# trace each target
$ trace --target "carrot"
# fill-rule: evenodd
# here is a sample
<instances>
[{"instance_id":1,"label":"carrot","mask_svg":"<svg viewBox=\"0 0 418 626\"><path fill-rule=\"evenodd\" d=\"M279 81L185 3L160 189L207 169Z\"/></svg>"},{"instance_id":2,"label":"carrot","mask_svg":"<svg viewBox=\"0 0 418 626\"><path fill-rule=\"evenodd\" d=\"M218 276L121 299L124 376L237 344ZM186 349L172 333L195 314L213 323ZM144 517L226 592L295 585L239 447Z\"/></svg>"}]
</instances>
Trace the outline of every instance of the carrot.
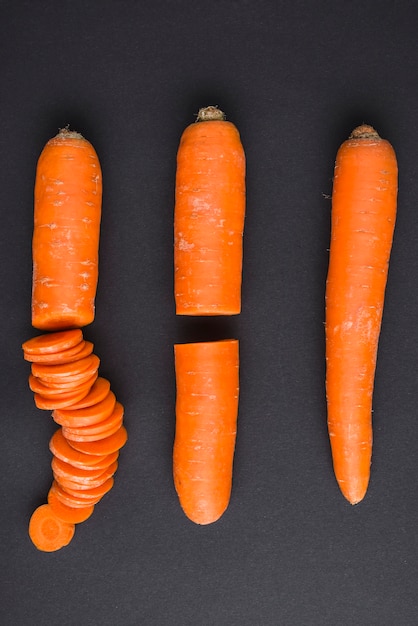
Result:
<instances>
[{"instance_id":1,"label":"carrot","mask_svg":"<svg viewBox=\"0 0 418 626\"><path fill-rule=\"evenodd\" d=\"M53 333L38 335L26 341L21 345L25 355L37 355L54 354L72 348L80 343L83 339L83 337L81 329L74 329Z\"/></svg>"},{"instance_id":2,"label":"carrot","mask_svg":"<svg viewBox=\"0 0 418 626\"><path fill-rule=\"evenodd\" d=\"M61 460L78 468L85 469L91 467L92 469L101 468L105 469L111 463L118 458L118 451L112 451L112 453L105 452L100 455L92 455L81 451L77 451L74 447L70 446L68 442L62 434L62 430L60 427L51 437L49 446L51 451L54 456Z\"/></svg>"},{"instance_id":3,"label":"carrot","mask_svg":"<svg viewBox=\"0 0 418 626\"><path fill-rule=\"evenodd\" d=\"M125 426L120 426L116 432L105 438L98 440L86 442L74 441L68 443L76 450L84 453L88 455L101 456L110 454L119 450L124 446L127 440L127 432Z\"/></svg>"},{"instance_id":4,"label":"carrot","mask_svg":"<svg viewBox=\"0 0 418 626\"><path fill-rule=\"evenodd\" d=\"M48 502L55 516L64 522L75 524L81 523L90 518L94 511L95 505L90 505L80 508L71 507L61 502L55 493L50 490L48 494Z\"/></svg>"},{"instance_id":5,"label":"carrot","mask_svg":"<svg viewBox=\"0 0 418 626\"><path fill-rule=\"evenodd\" d=\"M38 329L54 331L84 326L94 321L94 307L98 275L98 253L101 215L102 181L100 164L93 146L78 133L63 129L55 137L48 141L41 154L37 163L34 197L34 226L32 246L33 259L32 304L32 325Z\"/></svg>"},{"instance_id":6,"label":"carrot","mask_svg":"<svg viewBox=\"0 0 418 626\"><path fill-rule=\"evenodd\" d=\"M235 446L239 388L239 345L237 339L213 342L176 344L174 348L177 392L176 405L176 423L173 456L173 468L174 482L180 503L187 517L197 524L208 524L217 520L224 512L229 504L232 482L233 459Z\"/></svg>"},{"instance_id":7,"label":"carrot","mask_svg":"<svg viewBox=\"0 0 418 626\"><path fill-rule=\"evenodd\" d=\"M33 543L38 550L49 552L55 551L69 544L74 534L75 528L74 524L63 521L55 514L53 509L49 504L45 504L38 507L33 513L30 519L29 526L29 535Z\"/></svg>"},{"instance_id":8,"label":"carrot","mask_svg":"<svg viewBox=\"0 0 418 626\"><path fill-rule=\"evenodd\" d=\"M58 364L54 365L42 363L32 363L31 371L34 376L42 379L42 381L59 384L59 383L74 382L82 380L85 381L98 369L100 361L98 357L94 354L90 354L84 358L68 363Z\"/></svg>"},{"instance_id":9,"label":"carrot","mask_svg":"<svg viewBox=\"0 0 418 626\"><path fill-rule=\"evenodd\" d=\"M99 495L86 497L78 497L78 493L71 494L64 488L55 480L53 480L50 490L58 499L62 503L69 507L74 508L84 508L87 506L93 506L99 503L102 497Z\"/></svg>"},{"instance_id":10,"label":"carrot","mask_svg":"<svg viewBox=\"0 0 418 626\"><path fill-rule=\"evenodd\" d=\"M123 406L118 402L116 402L113 411L109 416L97 423L91 425L79 427L67 427L63 426L63 433L69 442L74 441L93 441L105 438L117 431L122 424L124 411Z\"/></svg>"},{"instance_id":11,"label":"carrot","mask_svg":"<svg viewBox=\"0 0 418 626\"><path fill-rule=\"evenodd\" d=\"M177 156L174 225L174 282L176 313L180 315L227 315L238 314L241 309L242 243L245 208L245 156L238 131L232 123L225 120L224 113L215 107L208 107L200 110L196 122L186 128L181 138Z\"/></svg>"},{"instance_id":12,"label":"carrot","mask_svg":"<svg viewBox=\"0 0 418 626\"><path fill-rule=\"evenodd\" d=\"M65 427L82 427L97 424L111 415L114 409L116 402L115 394L110 390L104 399L97 403L89 407L72 410L72 409L55 410L52 415L55 422Z\"/></svg>"},{"instance_id":13,"label":"carrot","mask_svg":"<svg viewBox=\"0 0 418 626\"><path fill-rule=\"evenodd\" d=\"M388 141L381 139L373 127L362 125L354 130L349 139L344 142L337 153L332 198L331 239L329 265L326 287L326 387L328 411L328 425L335 475L343 495L353 505L364 499L368 487L372 450L372 403L378 343L380 333L389 260L395 224L397 203L397 163L394 151Z\"/></svg>"},{"instance_id":14,"label":"carrot","mask_svg":"<svg viewBox=\"0 0 418 626\"><path fill-rule=\"evenodd\" d=\"M108 394L110 390L110 382L106 379L99 376L91 387L89 393L81 400L71 405L72 410L80 409L85 408L92 406L105 399Z\"/></svg>"}]
</instances>

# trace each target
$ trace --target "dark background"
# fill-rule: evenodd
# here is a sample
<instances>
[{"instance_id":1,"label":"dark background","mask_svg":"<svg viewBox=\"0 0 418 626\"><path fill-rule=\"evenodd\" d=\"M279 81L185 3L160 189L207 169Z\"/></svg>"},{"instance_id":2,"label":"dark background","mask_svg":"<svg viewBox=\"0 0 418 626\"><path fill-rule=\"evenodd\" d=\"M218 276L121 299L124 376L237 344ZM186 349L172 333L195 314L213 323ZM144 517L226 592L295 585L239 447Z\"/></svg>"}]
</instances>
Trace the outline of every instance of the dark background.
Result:
<instances>
[{"instance_id":1,"label":"dark background","mask_svg":"<svg viewBox=\"0 0 418 626\"><path fill-rule=\"evenodd\" d=\"M418 222L417 218L418 74L417 4L413 2L183 1L4 1L0 2L0 160L1 404L0 621L1 625L124 626L406 626L418 624ZM28 539L27 526L32 510L45 501L52 477L48 442L55 426L48 412L37 410L27 383L30 367L22 358L21 343L35 334L30 317L33 186L37 159L46 141L67 124L90 139L100 156L104 179L103 214L96 320L84 331L101 360L101 375L108 377L119 400L124 404L129 441L121 453L115 485L88 521L78 526L71 545L55 553L39 553ZM371 124L394 145L399 161L399 206L380 345L374 399L374 452L370 487L364 502L352 508L342 497L333 476L326 425L324 382L324 290L327 269L333 165L338 146L362 121ZM175 319L173 296L172 237L175 160L180 135L202 105L217 104L239 128L247 157L247 208L241 316L226 320ZM173 342L238 337L241 348L241 395L232 498L228 510L216 524L200 528L184 517L174 490L171 471L175 397Z\"/></svg>"}]
</instances>

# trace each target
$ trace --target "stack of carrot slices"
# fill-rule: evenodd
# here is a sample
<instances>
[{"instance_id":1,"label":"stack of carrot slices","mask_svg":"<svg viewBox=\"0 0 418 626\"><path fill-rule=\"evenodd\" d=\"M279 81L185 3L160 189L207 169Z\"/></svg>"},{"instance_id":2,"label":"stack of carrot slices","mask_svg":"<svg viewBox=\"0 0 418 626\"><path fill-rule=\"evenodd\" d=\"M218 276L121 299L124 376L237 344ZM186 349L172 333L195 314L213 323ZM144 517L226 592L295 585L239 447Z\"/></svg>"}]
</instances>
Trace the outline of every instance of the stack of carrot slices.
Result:
<instances>
[{"instance_id":1,"label":"stack of carrot slices","mask_svg":"<svg viewBox=\"0 0 418 626\"><path fill-rule=\"evenodd\" d=\"M100 360L93 352L93 344L84 340L81 329L72 329L34 337L23 344L24 358L32 363L29 384L38 408L52 411L52 417L60 427L50 439L50 449L53 455L52 462L53 480L48 496L48 503L37 508L30 519L29 534L35 546L42 551L54 551L68 544L74 535L75 525L88 519L93 512L94 507L113 486L118 463L119 451L127 441L127 432L123 424L124 410L111 389L109 381L98 375Z\"/></svg>"}]
</instances>

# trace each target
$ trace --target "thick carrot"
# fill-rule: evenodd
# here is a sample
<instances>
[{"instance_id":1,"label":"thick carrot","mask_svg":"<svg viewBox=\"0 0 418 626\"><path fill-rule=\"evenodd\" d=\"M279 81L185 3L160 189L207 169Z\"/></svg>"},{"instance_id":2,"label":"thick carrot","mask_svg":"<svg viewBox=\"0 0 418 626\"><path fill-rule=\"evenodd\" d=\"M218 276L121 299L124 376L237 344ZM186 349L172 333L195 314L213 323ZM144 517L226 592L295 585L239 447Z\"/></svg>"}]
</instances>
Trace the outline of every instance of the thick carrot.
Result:
<instances>
[{"instance_id":1,"label":"thick carrot","mask_svg":"<svg viewBox=\"0 0 418 626\"><path fill-rule=\"evenodd\" d=\"M63 128L57 136L48 141L39 158L36 173L34 200L34 227L32 247L33 256L32 325L41 330L60 330L84 326L94 321L95 299L98 276L98 257L102 192L102 181L100 164L93 146L78 133Z\"/></svg>"},{"instance_id":2,"label":"thick carrot","mask_svg":"<svg viewBox=\"0 0 418 626\"><path fill-rule=\"evenodd\" d=\"M216 521L225 511L229 503L232 484L232 477L238 410L239 382L239 345L237 340L182 344L176 344L174 348L177 392L176 405L176 423L173 456L173 470L174 482L180 503L187 517L197 524L208 524Z\"/></svg>"},{"instance_id":3,"label":"thick carrot","mask_svg":"<svg viewBox=\"0 0 418 626\"><path fill-rule=\"evenodd\" d=\"M326 386L328 410L328 426L335 474L342 493L352 505L364 499L369 482L372 448L372 403L378 343L380 332L389 260L395 223L397 203L397 162L393 148L386 140L382 140L372 127L364 125L355 129L349 139L342 144L336 158L332 200L331 238L328 276L326 286Z\"/></svg>"},{"instance_id":4,"label":"thick carrot","mask_svg":"<svg viewBox=\"0 0 418 626\"><path fill-rule=\"evenodd\" d=\"M52 507L48 503L38 507L33 513L30 519L29 526L29 535L33 543L38 550L49 552L55 551L69 544L74 535L75 527L73 523L66 522L56 515Z\"/></svg>"},{"instance_id":5,"label":"thick carrot","mask_svg":"<svg viewBox=\"0 0 418 626\"><path fill-rule=\"evenodd\" d=\"M242 244L245 208L245 156L238 131L232 123L225 120L224 114L214 106L199 110L197 121L186 128L181 138L177 156L174 226L174 281L176 313L180 315L227 315L238 314L241 309Z\"/></svg>"}]
</instances>

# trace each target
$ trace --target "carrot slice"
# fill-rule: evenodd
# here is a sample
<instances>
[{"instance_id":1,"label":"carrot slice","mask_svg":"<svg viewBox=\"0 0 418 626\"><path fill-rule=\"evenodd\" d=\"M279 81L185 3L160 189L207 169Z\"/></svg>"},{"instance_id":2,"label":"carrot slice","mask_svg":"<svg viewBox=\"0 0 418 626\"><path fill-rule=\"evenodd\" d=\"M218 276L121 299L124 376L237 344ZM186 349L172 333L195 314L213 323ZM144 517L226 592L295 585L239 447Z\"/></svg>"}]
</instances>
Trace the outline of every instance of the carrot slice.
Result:
<instances>
[{"instance_id":1,"label":"carrot slice","mask_svg":"<svg viewBox=\"0 0 418 626\"><path fill-rule=\"evenodd\" d=\"M80 355L85 348L86 342L83 340L71 348L69 348L58 352L41 354L33 353L26 353L24 350L24 359L27 361L32 362L52 364L57 364L70 361L72 359L76 360L77 358L81 358ZM93 344L91 344L91 352L93 348Z\"/></svg>"},{"instance_id":2,"label":"carrot slice","mask_svg":"<svg viewBox=\"0 0 418 626\"><path fill-rule=\"evenodd\" d=\"M63 479L75 482L83 482L84 480L88 481L102 475L109 468L95 467L82 468L74 466L54 456L51 462L51 467L56 478L57 482L59 482ZM112 463L109 463L109 467L116 459L112 459Z\"/></svg>"},{"instance_id":3,"label":"carrot slice","mask_svg":"<svg viewBox=\"0 0 418 626\"><path fill-rule=\"evenodd\" d=\"M108 479L114 475L118 467L118 463L116 460L108 469L104 471L101 475L94 478L79 480L71 480L67 478L57 477L54 473L54 478L63 489L67 490L67 489L75 491L81 490L82 491L87 491L94 488L98 487L105 483Z\"/></svg>"},{"instance_id":4,"label":"carrot slice","mask_svg":"<svg viewBox=\"0 0 418 626\"><path fill-rule=\"evenodd\" d=\"M76 427L92 425L102 421L111 415L114 409L116 401L115 394L111 391L109 391L106 397L101 401L92 406L84 408L72 410L72 409L55 410L52 415L55 422L65 427Z\"/></svg>"},{"instance_id":5,"label":"carrot slice","mask_svg":"<svg viewBox=\"0 0 418 626\"><path fill-rule=\"evenodd\" d=\"M57 365L53 365L38 363L32 363L31 369L33 376L40 378L44 381L59 383L60 381L64 382L80 380L86 378L89 371L92 374L99 366L100 360L95 354L91 354L83 359L76 360L70 363L65 363Z\"/></svg>"},{"instance_id":6,"label":"carrot slice","mask_svg":"<svg viewBox=\"0 0 418 626\"><path fill-rule=\"evenodd\" d=\"M80 452L83 452L88 455L96 455L101 456L105 454L109 454L118 450L124 446L128 438L127 432L125 427L121 426L115 433L103 439L90 442L83 442L73 441L69 442L69 445Z\"/></svg>"},{"instance_id":7,"label":"carrot slice","mask_svg":"<svg viewBox=\"0 0 418 626\"><path fill-rule=\"evenodd\" d=\"M76 393L84 391L86 396L89 392L97 377L92 377L81 384L75 384L63 386L64 385L58 386L49 384L45 384L39 379L30 374L29 377L29 386L32 391L44 397L54 397L60 395L63 397L73 395Z\"/></svg>"},{"instance_id":8,"label":"carrot slice","mask_svg":"<svg viewBox=\"0 0 418 626\"><path fill-rule=\"evenodd\" d=\"M52 436L49 443L49 448L53 455L65 462L79 468L84 468L93 467L97 469L100 467L106 468L112 461L111 455L118 455L118 451L114 450L111 452L105 452L102 454L93 454L93 455L79 451L70 445L63 435L60 427Z\"/></svg>"},{"instance_id":9,"label":"carrot slice","mask_svg":"<svg viewBox=\"0 0 418 626\"><path fill-rule=\"evenodd\" d=\"M70 495L76 498L80 501L92 501L90 499L101 498L107 493L111 490L114 484L114 479L112 475L102 484L98 486L87 489L80 489L76 484L75 488L71 488L66 485L62 488Z\"/></svg>"},{"instance_id":10,"label":"carrot slice","mask_svg":"<svg viewBox=\"0 0 418 626\"><path fill-rule=\"evenodd\" d=\"M45 334L36 336L28 340L21 345L25 353L30 354L38 354L55 353L72 347L82 341L83 337L81 329L77 328L78 329L67 330L59 332Z\"/></svg>"},{"instance_id":11,"label":"carrot slice","mask_svg":"<svg viewBox=\"0 0 418 626\"><path fill-rule=\"evenodd\" d=\"M48 503L56 516L57 517L64 522L75 524L81 523L87 520L91 516L94 511L95 505L89 505L81 508L71 507L60 501L56 494L50 490L48 494Z\"/></svg>"},{"instance_id":12,"label":"carrot slice","mask_svg":"<svg viewBox=\"0 0 418 626\"><path fill-rule=\"evenodd\" d=\"M55 551L69 544L75 532L75 525L61 520L54 512L52 508L49 504L43 504L34 511L30 519L29 526L29 535L33 543L38 550L49 552Z\"/></svg>"},{"instance_id":13,"label":"carrot slice","mask_svg":"<svg viewBox=\"0 0 418 626\"><path fill-rule=\"evenodd\" d=\"M47 410L51 410L62 408L66 408L73 405L73 403L78 401L85 397L86 393L85 391L77 391L70 394L59 394L52 396L45 397L37 393L34 394L34 398L35 404L39 409Z\"/></svg>"},{"instance_id":14,"label":"carrot slice","mask_svg":"<svg viewBox=\"0 0 418 626\"><path fill-rule=\"evenodd\" d=\"M93 425L81 427L63 427L63 435L68 439L72 439L76 441L93 441L96 439L103 438L115 432L122 423L124 413L124 409L120 402L116 402L113 411L109 417ZM91 437L91 439L85 439L82 437ZM108 433L103 436L98 437L104 433Z\"/></svg>"},{"instance_id":15,"label":"carrot slice","mask_svg":"<svg viewBox=\"0 0 418 626\"><path fill-rule=\"evenodd\" d=\"M52 390L60 390L64 392L67 392L71 390L79 389L82 387L91 387L96 380L98 376L98 370L96 369L93 373L87 372L85 377L81 379L75 380L71 380L64 382L54 383L46 381L41 381L45 386Z\"/></svg>"},{"instance_id":16,"label":"carrot slice","mask_svg":"<svg viewBox=\"0 0 418 626\"><path fill-rule=\"evenodd\" d=\"M56 480L53 480L52 484L50 489L62 503L70 507L77 508L84 508L84 507L97 504L101 500L101 496L79 498L77 494L71 494L64 489Z\"/></svg>"},{"instance_id":17,"label":"carrot slice","mask_svg":"<svg viewBox=\"0 0 418 626\"><path fill-rule=\"evenodd\" d=\"M92 386L88 394L83 399L78 402L74 403L71 407L72 410L82 409L87 407L92 406L100 402L105 399L108 394L110 390L110 382L106 379L99 376Z\"/></svg>"}]
</instances>

